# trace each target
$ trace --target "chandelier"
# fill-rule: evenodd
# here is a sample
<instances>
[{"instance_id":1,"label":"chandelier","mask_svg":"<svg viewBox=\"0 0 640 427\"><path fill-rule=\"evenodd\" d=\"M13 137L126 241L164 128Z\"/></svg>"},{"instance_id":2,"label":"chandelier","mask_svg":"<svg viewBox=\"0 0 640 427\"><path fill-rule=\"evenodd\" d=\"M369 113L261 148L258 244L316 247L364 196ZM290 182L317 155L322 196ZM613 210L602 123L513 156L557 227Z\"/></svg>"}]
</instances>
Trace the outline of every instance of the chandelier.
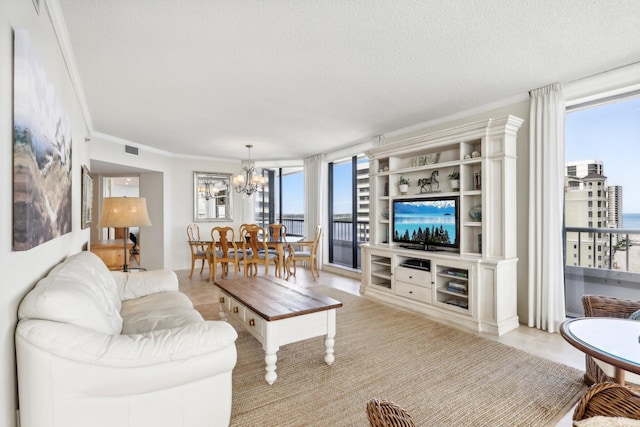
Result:
<instances>
[{"instance_id":1,"label":"chandelier","mask_svg":"<svg viewBox=\"0 0 640 427\"><path fill-rule=\"evenodd\" d=\"M250 151L253 146L251 145L245 145L249 150L249 157L247 161L242 161L242 172L232 177L232 183L235 189L239 193L243 193L248 196L250 196L257 191L260 191L267 182L266 177L260 175L255 171L254 162L251 161Z\"/></svg>"},{"instance_id":2,"label":"chandelier","mask_svg":"<svg viewBox=\"0 0 640 427\"><path fill-rule=\"evenodd\" d=\"M220 190L214 182L210 181L206 181L203 185L199 186L198 191L204 196L205 200L210 200L216 197L216 196L220 191Z\"/></svg>"}]
</instances>

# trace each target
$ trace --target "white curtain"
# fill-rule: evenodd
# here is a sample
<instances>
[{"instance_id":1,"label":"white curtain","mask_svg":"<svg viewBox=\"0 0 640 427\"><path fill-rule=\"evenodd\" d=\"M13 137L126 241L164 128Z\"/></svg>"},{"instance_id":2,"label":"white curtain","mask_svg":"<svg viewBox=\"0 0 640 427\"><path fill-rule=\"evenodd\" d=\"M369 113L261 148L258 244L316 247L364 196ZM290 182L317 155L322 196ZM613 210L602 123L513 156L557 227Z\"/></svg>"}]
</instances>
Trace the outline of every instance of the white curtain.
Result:
<instances>
[{"instance_id":1,"label":"white curtain","mask_svg":"<svg viewBox=\"0 0 640 427\"><path fill-rule=\"evenodd\" d=\"M304 189L305 199L304 203L305 225L305 236L307 240L313 239L315 232L315 228L317 224L322 225L323 237L326 236L326 229L327 225L323 220L323 213L325 209L325 193L324 189L326 180L326 175L323 164L324 160L324 154L318 154L304 159ZM323 262L323 245L321 240L320 246L317 251L318 263L320 269L322 269Z\"/></svg>"},{"instance_id":2,"label":"white curtain","mask_svg":"<svg viewBox=\"0 0 640 427\"><path fill-rule=\"evenodd\" d=\"M565 127L564 122L565 110L561 84L554 84L530 92L530 157L529 190L529 287L528 326L552 332L558 331L561 323L565 320L563 246L564 182L565 145L564 141Z\"/></svg>"}]
</instances>

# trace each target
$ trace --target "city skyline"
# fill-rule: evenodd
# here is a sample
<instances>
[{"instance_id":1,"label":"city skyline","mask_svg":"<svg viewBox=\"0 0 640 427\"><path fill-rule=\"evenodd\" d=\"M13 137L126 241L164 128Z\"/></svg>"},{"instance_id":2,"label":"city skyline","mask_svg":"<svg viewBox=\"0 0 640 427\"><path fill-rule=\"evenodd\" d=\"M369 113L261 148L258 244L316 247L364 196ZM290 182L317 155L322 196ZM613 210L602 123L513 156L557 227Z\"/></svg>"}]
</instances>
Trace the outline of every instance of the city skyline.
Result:
<instances>
[{"instance_id":1,"label":"city skyline","mask_svg":"<svg viewBox=\"0 0 640 427\"><path fill-rule=\"evenodd\" d=\"M640 179L640 168L638 150L640 139L640 96L626 100L586 109L566 113L565 156L565 162L588 160L599 160L603 162L603 173L607 178L607 185L611 186L616 185L623 186L623 214L640 213L640 189L636 184Z\"/></svg>"}]
</instances>

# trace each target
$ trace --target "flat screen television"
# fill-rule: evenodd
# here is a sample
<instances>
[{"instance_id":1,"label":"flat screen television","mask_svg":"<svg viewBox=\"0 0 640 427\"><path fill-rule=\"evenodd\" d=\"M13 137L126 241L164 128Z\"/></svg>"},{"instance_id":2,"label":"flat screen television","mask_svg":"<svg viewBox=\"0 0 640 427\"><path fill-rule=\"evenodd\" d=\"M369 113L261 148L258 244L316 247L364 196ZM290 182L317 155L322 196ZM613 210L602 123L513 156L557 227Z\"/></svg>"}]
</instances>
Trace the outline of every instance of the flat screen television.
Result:
<instances>
[{"instance_id":1,"label":"flat screen television","mask_svg":"<svg viewBox=\"0 0 640 427\"><path fill-rule=\"evenodd\" d=\"M412 247L429 250L440 248L459 248L459 196L450 196L448 197L430 197L406 199L397 199L393 200L392 227L392 241L398 243L404 243Z\"/></svg>"}]
</instances>

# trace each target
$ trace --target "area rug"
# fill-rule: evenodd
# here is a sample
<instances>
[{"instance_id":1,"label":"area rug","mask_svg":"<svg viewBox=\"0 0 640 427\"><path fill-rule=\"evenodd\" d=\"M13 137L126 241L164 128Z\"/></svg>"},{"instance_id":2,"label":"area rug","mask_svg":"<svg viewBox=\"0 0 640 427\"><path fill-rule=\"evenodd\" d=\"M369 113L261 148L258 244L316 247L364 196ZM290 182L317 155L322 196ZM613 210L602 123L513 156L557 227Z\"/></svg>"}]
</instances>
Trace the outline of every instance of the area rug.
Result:
<instances>
[{"instance_id":1,"label":"area rug","mask_svg":"<svg viewBox=\"0 0 640 427\"><path fill-rule=\"evenodd\" d=\"M366 401L373 397L385 398L402 406L412 417L417 426L553 426L570 408L584 390L582 371L538 357L491 340L432 321L424 317L334 289L315 286L315 291L344 302L337 314L337 333L335 343L335 363L331 366L325 365L323 338L316 338L284 346L278 351L277 380L271 387L264 380L264 353L259 343L240 326L231 322L239 333L237 342L238 362L233 372L233 401L231 426L368 426L365 409ZM218 319L218 305L210 304L196 307L208 319Z\"/></svg>"}]
</instances>

